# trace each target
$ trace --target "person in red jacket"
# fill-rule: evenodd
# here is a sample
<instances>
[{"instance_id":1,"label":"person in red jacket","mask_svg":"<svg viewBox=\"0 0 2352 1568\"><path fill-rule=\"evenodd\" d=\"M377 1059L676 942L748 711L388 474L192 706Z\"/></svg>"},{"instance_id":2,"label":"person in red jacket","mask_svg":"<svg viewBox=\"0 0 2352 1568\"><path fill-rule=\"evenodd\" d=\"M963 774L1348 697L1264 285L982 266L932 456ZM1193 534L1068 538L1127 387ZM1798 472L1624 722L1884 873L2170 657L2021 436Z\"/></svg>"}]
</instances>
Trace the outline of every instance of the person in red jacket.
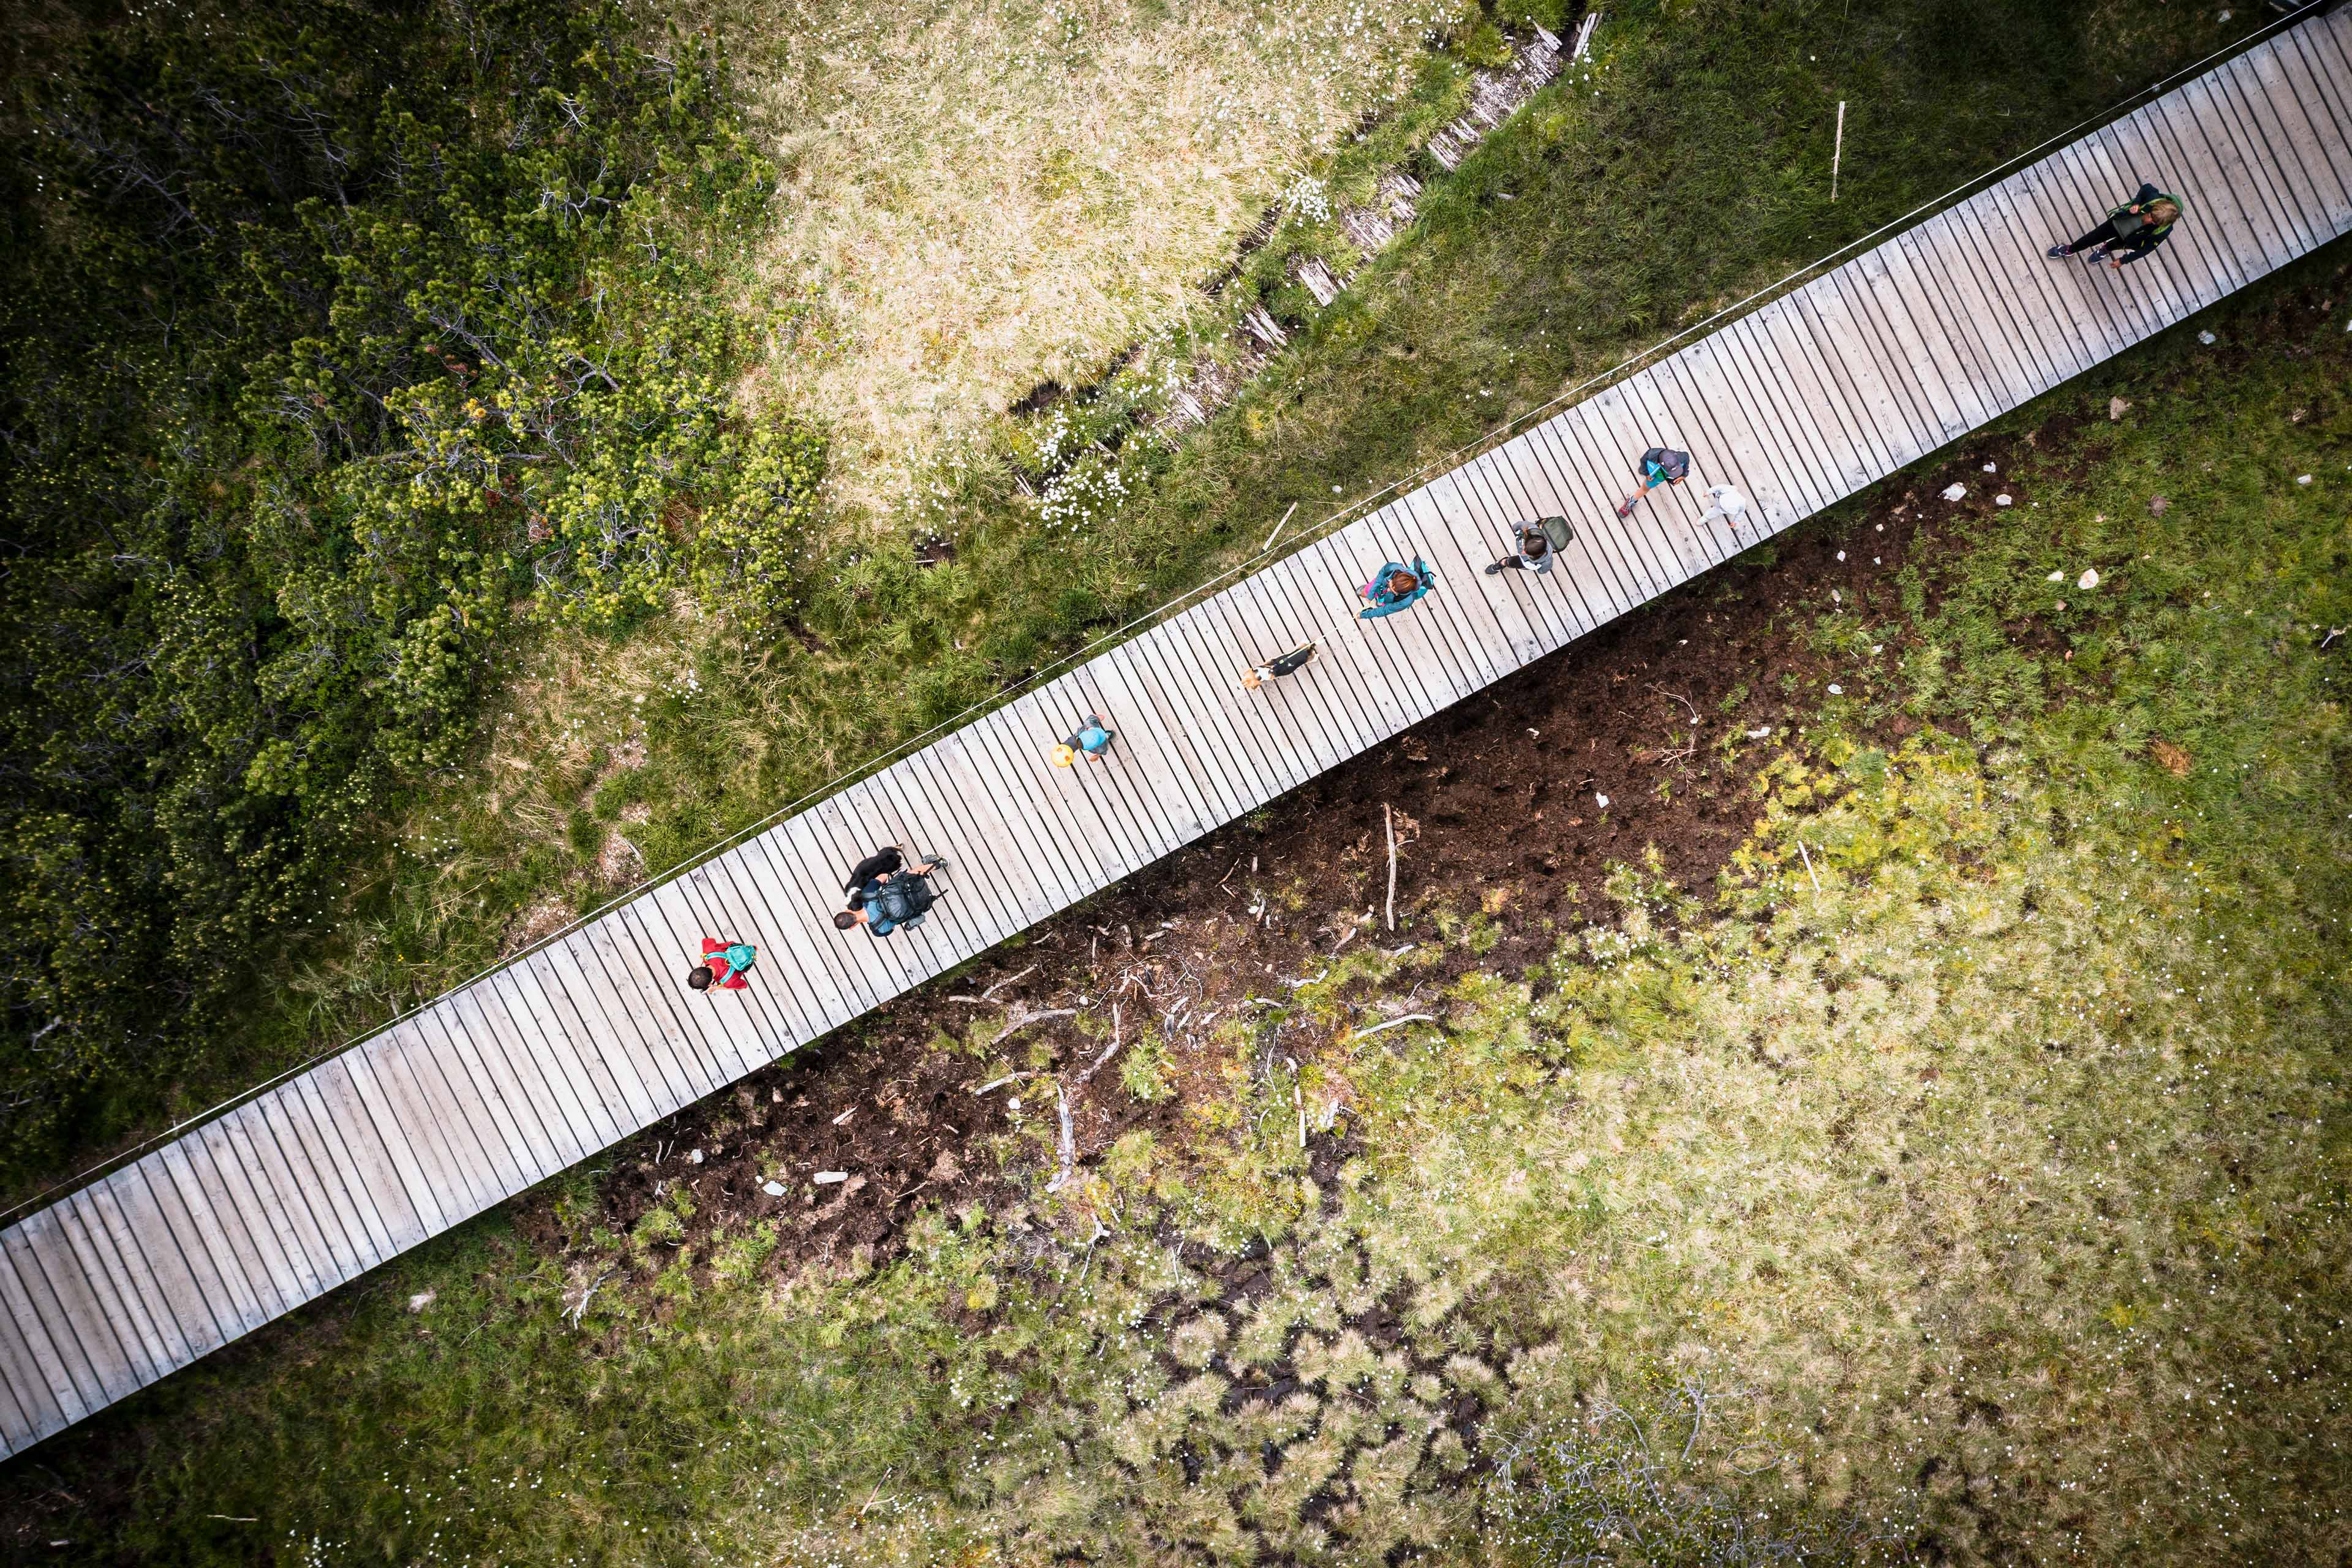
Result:
<instances>
[{"instance_id":1,"label":"person in red jacket","mask_svg":"<svg viewBox=\"0 0 2352 1568\"><path fill-rule=\"evenodd\" d=\"M748 974L756 959L756 948L749 943L704 938L701 943L703 962L688 973L688 983L691 989L706 991L715 985L723 989L742 989L748 985Z\"/></svg>"}]
</instances>

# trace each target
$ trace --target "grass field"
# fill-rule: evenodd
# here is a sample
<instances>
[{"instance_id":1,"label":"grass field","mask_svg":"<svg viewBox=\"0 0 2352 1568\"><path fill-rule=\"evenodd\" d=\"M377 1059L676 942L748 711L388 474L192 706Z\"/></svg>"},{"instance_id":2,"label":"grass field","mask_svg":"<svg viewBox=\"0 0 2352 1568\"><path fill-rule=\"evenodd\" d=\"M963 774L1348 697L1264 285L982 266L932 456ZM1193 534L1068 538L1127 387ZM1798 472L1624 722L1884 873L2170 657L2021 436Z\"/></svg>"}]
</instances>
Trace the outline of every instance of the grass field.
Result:
<instances>
[{"instance_id":1,"label":"grass field","mask_svg":"<svg viewBox=\"0 0 2352 1568\"><path fill-rule=\"evenodd\" d=\"M754 292L805 302L810 310L764 391L835 431L837 494L887 527L918 489L968 456L1008 406L1046 380L1082 386L1133 344L1181 327L1246 228L1367 116L1379 114L1412 85L1433 41L1461 18L1459 0L1314 0L1305 5L1227 0L1174 10L1160 0L877 8L829 0L731 5L716 18L733 39L755 122L785 178L780 218Z\"/></svg>"},{"instance_id":2,"label":"grass field","mask_svg":"<svg viewBox=\"0 0 2352 1568\"><path fill-rule=\"evenodd\" d=\"M903 1258L803 1274L754 1226L685 1248L682 1191L619 1236L601 1229L594 1167L524 1201L544 1229L498 1214L396 1262L360 1288L97 1420L5 1472L7 1518L108 1561L1003 1563L1751 1562L1801 1548L1815 1561L2327 1563L2345 1550L2352 1144L2345 921L2352 912L2352 760L2341 679L2352 560L2352 268L2340 247L2007 421L2021 506L1974 524L1868 613L1826 598L1777 632L1851 668L1797 737L1707 734L1710 746L1771 748L1745 844L1717 889L1675 889L1629 868L1616 904L1526 973L1481 967L1510 898L1466 899L1412 952L1353 952L1183 1070L1180 1118L1115 1145L1080 1182L1048 1196L1050 1121L1031 1118L992 1152L1034 1184L1013 1209L930 1213ZM1844 542L1906 500L1901 477L1805 528ZM1411 1012L1436 1020L1356 1038L1367 1019Z\"/></svg>"},{"instance_id":3,"label":"grass field","mask_svg":"<svg viewBox=\"0 0 2352 1568\"><path fill-rule=\"evenodd\" d=\"M237 1083L380 1019L398 1001L428 995L648 868L666 868L894 742L961 711L1093 632L1181 589L1260 542L1272 518L1297 501L1305 519L1391 481L1703 311L2076 119L2087 58L2119 82L2144 81L2221 43L2231 28L2213 19L2124 5L1977 7L1910 0L1850 18L1837 7L1688 4L1628 10L1603 28L1593 68L1541 94L1452 178L1432 181L1421 219L1206 429L1173 449L1139 441L1120 449L1128 500L1101 523L1076 531L1042 529L1003 453L963 468L932 503L957 557L924 571L903 537L844 543L814 567L795 632L760 637L684 607L617 641L552 634L522 646L478 761L436 776L393 833L394 854L355 872L320 942L294 943L257 1004L253 1031L223 1054L223 1078ZM915 120L884 116L889 91L839 109L915 165L933 167ZM1835 206L1827 193L1828 126L1838 99L1849 100L1843 184ZM842 72L880 45L868 38L822 56ZM183 1095L208 1102L216 1082L189 1082ZM742 45L747 73L775 58Z\"/></svg>"}]
</instances>

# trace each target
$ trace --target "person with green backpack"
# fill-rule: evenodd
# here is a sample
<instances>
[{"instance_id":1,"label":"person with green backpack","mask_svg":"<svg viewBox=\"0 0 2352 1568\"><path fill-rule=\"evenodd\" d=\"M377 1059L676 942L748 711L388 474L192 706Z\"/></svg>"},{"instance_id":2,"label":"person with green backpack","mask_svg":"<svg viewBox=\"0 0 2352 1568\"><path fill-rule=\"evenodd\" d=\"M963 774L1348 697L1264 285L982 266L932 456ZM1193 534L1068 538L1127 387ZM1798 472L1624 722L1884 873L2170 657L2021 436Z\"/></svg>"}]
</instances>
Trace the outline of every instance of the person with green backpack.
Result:
<instances>
[{"instance_id":1,"label":"person with green backpack","mask_svg":"<svg viewBox=\"0 0 2352 1568\"><path fill-rule=\"evenodd\" d=\"M1531 522L1521 522L1516 529L1517 551L1484 567L1485 574L1494 575L1507 569L1519 569L1541 574L1550 574L1559 550L1573 540L1573 531L1565 518L1549 517Z\"/></svg>"},{"instance_id":2,"label":"person with green backpack","mask_svg":"<svg viewBox=\"0 0 2352 1568\"><path fill-rule=\"evenodd\" d=\"M2045 254L2053 260L2082 255L2088 265L2105 256L2111 270L2148 256L2167 239L2183 210L2178 196L2158 191L2152 184L2143 183L2131 201L2112 210L2105 221L2072 244L2053 245Z\"/></svg>"}]
</instances>

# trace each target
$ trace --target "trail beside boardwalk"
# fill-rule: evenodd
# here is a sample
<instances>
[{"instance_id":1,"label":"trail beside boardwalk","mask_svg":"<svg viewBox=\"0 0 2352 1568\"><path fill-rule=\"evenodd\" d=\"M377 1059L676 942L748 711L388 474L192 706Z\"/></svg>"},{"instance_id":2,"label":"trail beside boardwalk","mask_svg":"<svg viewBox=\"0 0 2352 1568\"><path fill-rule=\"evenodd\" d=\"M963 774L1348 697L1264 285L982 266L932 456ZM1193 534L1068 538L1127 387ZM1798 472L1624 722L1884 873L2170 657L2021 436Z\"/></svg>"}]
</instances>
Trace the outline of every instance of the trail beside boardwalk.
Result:
<instances>
[{"instance_id":1,"label":"trail beside boardwalk","mask_svg":"<svg viewBox=\"0 0 2352 1568\"><path fill-rule=\"evenodd\" d=\"M2352 12L2312 18L1747 314L1330 536L1189 607L968 726L26 1216L0 1236L0 1442L12 1454L877 1006L2029 400L2352 227ZM848 866L893 841L951 858L931 917L883 941L830 924ZM2189 215L2156 256L2116 272L2043 258L2146 180L2181 194ZM1552 574L1483 573L1523 519L1568 516L1577 531ZM1423 558L1438 591L1385 619L1359 622L1357 589L1381 563ZM703 996L681 980L707 935L756 942L761 958L746 991ZM1693 453L1693 478L1616 518L1641 453L1658 446ZM1093 712L1119 732L1107 757L1061 770L1051 750ZM1313 638L1322 648L1305 670L1246 692L1236 682L1248 665ZM1705 488L1727 483L1751 501L1738 527L1705 516Z\"/></svg>"}]
</instances>

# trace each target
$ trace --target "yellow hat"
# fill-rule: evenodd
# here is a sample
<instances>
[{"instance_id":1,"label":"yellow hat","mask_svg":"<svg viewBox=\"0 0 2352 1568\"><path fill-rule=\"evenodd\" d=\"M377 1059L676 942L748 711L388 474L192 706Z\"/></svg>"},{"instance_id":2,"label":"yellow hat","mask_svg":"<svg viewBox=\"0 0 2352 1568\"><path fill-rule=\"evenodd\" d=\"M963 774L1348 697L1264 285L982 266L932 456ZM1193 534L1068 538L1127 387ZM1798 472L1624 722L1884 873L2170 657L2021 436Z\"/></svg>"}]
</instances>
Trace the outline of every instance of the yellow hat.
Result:
<instances>
[{"instance_id":1,"label":"yellow hat","mask_svg":"<svg viewBox=\"0 0 2352 1568\"><path fill-rule=\"evenodd\" d=\"M1076 759L1076 752L1068 744L1059 744L1053 750L1052 760L1055 767L1068 768L1073 766Z\"/></svg>"}]
</instances>

